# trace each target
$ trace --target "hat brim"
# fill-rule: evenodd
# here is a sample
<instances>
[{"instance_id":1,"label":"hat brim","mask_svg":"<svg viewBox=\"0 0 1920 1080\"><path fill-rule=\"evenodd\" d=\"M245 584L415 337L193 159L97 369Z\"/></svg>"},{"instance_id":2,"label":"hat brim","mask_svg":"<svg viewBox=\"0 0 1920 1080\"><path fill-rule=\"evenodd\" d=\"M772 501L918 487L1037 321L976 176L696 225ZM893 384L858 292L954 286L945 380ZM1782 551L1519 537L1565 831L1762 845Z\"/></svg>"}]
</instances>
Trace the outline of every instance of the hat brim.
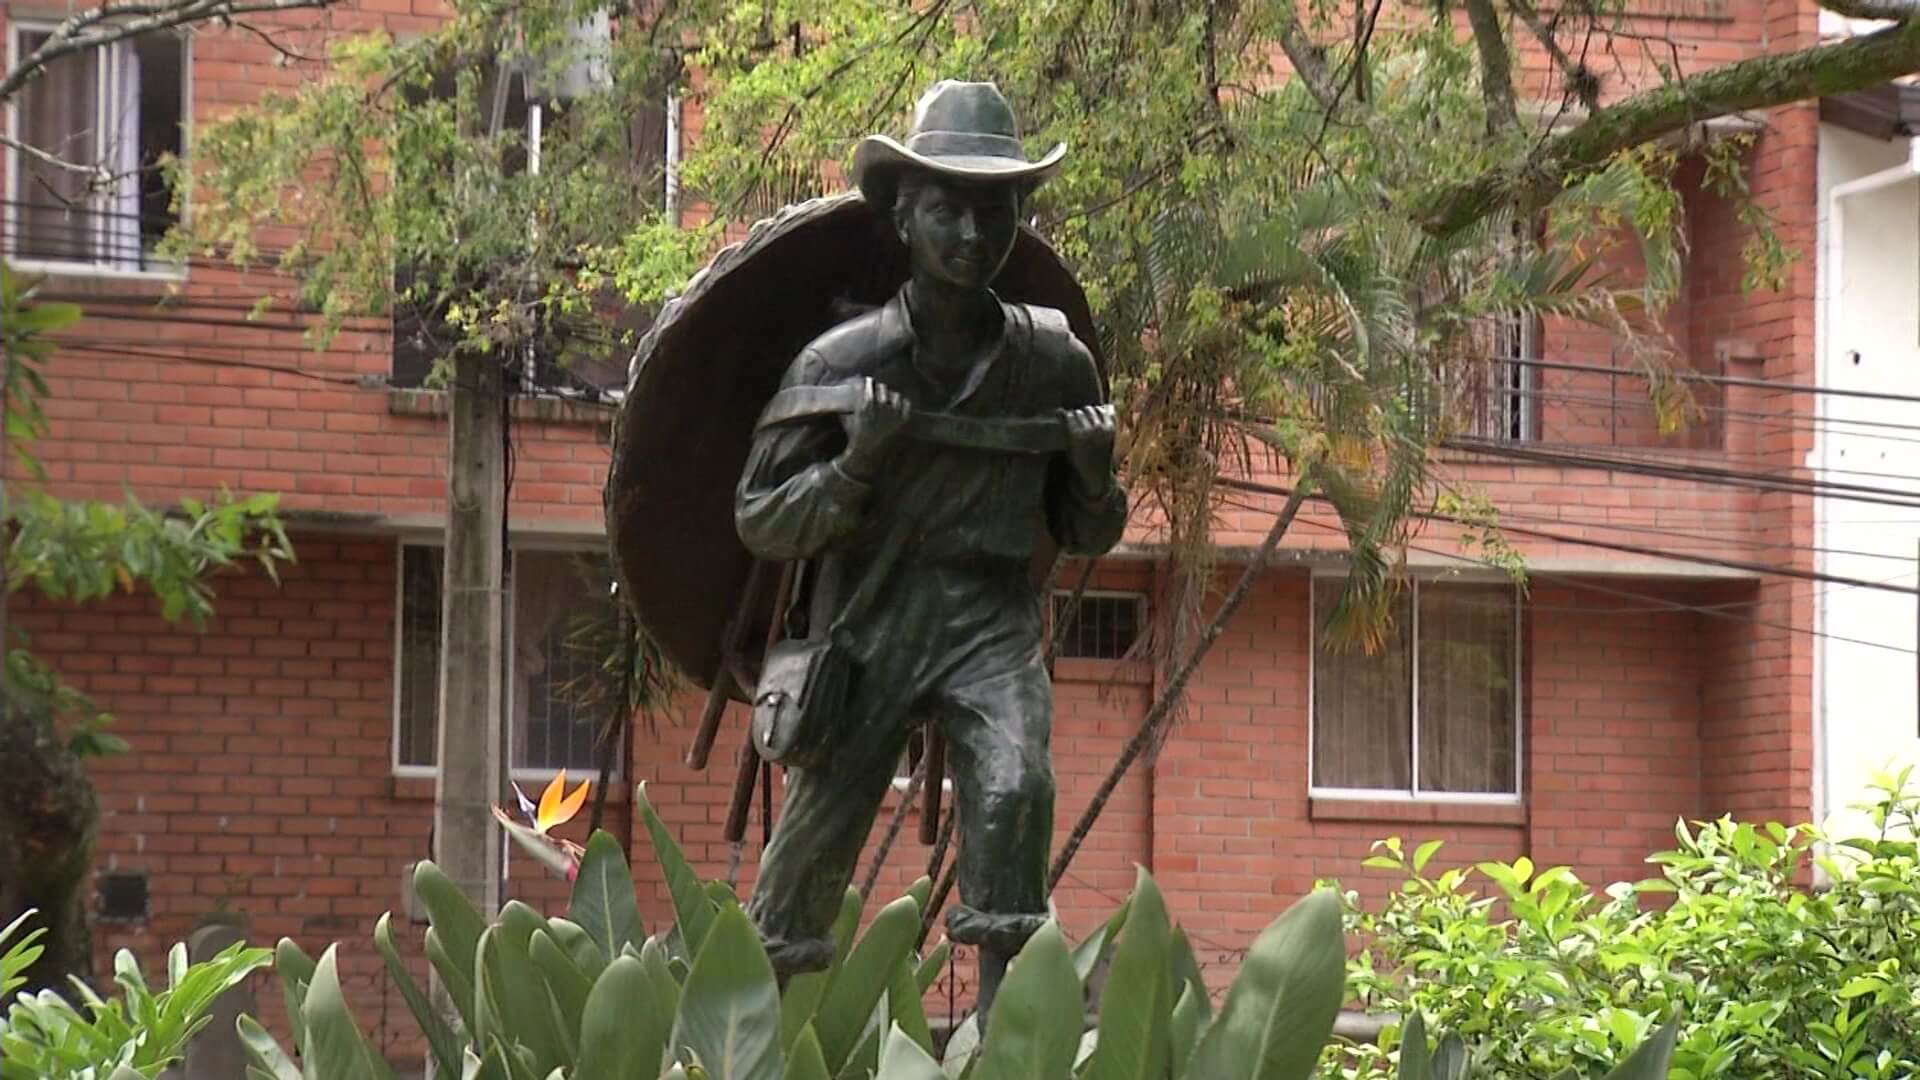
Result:
<instances>
[{"instance_id":1,"label":"hat brim","mask_svg":"<svg viewBox=\"0 0 1920 1080\"><path fill-rule=\"evenodd\" d=\"M977 182L1023 182L1035 186L1056 172L1066 153L1065 143L1058 144L1036 161L993 155L925 155L917 153L889 136L876 135L864 138L855 151L852 170L853 179L869 204L886 212L891 202L896 179L901 169L911 167L924 169L937 174Z\"/></svg>"}]
</instances>

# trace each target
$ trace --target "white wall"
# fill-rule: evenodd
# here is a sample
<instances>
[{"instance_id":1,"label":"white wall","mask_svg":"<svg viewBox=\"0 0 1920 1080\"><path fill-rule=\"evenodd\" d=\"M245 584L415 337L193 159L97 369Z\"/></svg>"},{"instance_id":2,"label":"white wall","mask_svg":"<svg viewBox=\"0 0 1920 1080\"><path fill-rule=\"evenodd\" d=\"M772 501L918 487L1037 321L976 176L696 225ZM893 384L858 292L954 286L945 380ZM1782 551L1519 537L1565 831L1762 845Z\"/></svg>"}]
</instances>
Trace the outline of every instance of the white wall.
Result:
<instances>
[{"instance_id":1,"label":"white wall","mask_svg":"<svg viewBox=\"0 0 1920 1080\"><path fill-rule=\"evenodd\" d=\"M1907 139L1884 142L1823 124L1819 151L1818 381L1821 386L1920 396L1920 181L1911 176L1887 186L1841 199L1837 212L1828 192L1839 184L1903 164L1908 154ZM1816 677L1816 817L1846 831L1864 830L1866 821L1847 806L1867 797L1866 782L1875 770L1920 760L1916 710L1916 621L1920 616L1914 597L1878 590L1819 583ZM1809 463L1825 481L1920 491L1920 404L1820 395L1818 430ZM1920 511L1822 496L1816 502L1817 565L1829 574L1914 585L1920 538ZM1860 426L1846 421L1912 426L1913 430Z\"/></svg>"}]
</instances>

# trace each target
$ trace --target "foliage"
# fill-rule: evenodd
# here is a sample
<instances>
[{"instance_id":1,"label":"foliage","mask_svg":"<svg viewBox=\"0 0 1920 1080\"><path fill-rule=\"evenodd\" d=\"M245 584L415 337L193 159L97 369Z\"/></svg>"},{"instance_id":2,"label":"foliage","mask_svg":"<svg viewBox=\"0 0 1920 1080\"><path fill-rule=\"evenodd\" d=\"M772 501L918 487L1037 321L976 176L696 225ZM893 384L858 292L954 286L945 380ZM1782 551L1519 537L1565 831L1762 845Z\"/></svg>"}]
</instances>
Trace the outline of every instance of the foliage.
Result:
<instances>
[{"instance_id":1,"label":"foliage","mask_svg":"<svg viewBox=\"0 0 1920 1080\"><path fill-rule=\"evenodd\" d=\"M129 492L121 504L56 498L41 488L0 490L0 525L6 529L4 594L30 588L57 601L86 602L143 585L159 599L163 618L200 628L213 612L213 590L207 578L238 559L249 558L277 580L277 566L294 558L272 493L238 497L222 489L211 501L184 499L170 511L145 506ZM32 451L33 441L46 434L44 370L57 349L54 334L82 317L78 306L36 300L39 281L17 275L0 262L0 347L5 348L4 403L6 450L40 480L45 475ZM9 687L77 719L68 748L83 755L124 750L124 742L102 730L110 718L25 648L6 649Z\"/></svg>"},{"instance_id":2,"label":"foliage","mask_svg":"<svg viewBox=\"0 0 1920 1080\"><path fill-rule=\"evenodd\" d=\"M1144 869L1121 909L1074 948L1050 920L1018 955L995 998L984 1042L973 1017L953 1034L939 1063L921 999L950 955L945 941L923 957L912 952L932 883L924 878L873 916L862 934L862 897L850 888L833 931L838 946L829 969L777 983L758 936L726 885L699 880L640 786L635 797L674 905L675 920L665 931L647 934L621 847L605 832L594 834L578 863L567 917L548 918L512 901L490 925L433 863L419 864L414 884L431 920L424 948L456 1011L452 1023L435 1011L399 956L385 915L375 927L375 941L445 1075L508 1078L684 1077L688 1080L821 1080L872 1076L879 1080L1182 1080L1303 1080L1312 1076L1346 992L1338 897L1324 889L1296 903L1257 937L1217 1013L1185 934L1173 925L1158 888ZM280 1080L390 1077L389 1069L359 1033L339 985L333 948L316 962L284 939L277 951L299 1058L297 1063L250 1017L239 1022L259 1076ZM1099 1019L1090 1031L1084 1023L1088 985L1097 970L1105 972ZM1632 1070L1610 1080L1640 1080L1665 1074ZM548 817L561 813L559 787L550 790ZM515 838L534 846L534 829L519 829ZM1657 1048L1642 1058L1664 1063Z\"/></svg>"},{"instance_id":3,"label":"foliage","mask_svg":"<svg viewBox=\"0 0 1920 1080\"><path fill-rule=\"evenodd\" d=\"M184 1055L189 1039L208 1022L214 999L270 963L270 952L236 945L203 962L188 964L185 946L176 944L168 957L168 986L157 990L148 985L130 953L123 949L115 958L115 980L121 992L113 1001L99 997L77 978L72 982L86 1008L84 1013L52 990L20 995L0 1018L0 1080L150 1080ZM20 933L35 913L30 910L0 932L0 1002L13 994L40 953L43 927Z\"/></svg>"},{"instance_id":4,"label":"foliage","mask_svg":"<svg viewBox=\"0 0 1920 1080\"><path fill-rule=\"evenodd\" d=\"M1351 909L1347 925L1370 943L1351 963L1350 982L1370 1009L1417 1014L1466 1041L1484 1078L1552 1076L1564 1068L1586 1071L1646 1038L1667 1016L1679 1016L1672 1075L1677 1078L1905 1077L1920 1067L1920 862L1914 846L1920 799L1903 774L1885 779L1872 814L1877 836L1837 840L1810 826L1753 825L1725 819L1676 828L1677 848L1651 857L1661 876L1594 894L1565 867L1536 868L1529 860L1481 863L1477 875L1495 886L1491 896L1473 891L1474 870L1427 871L1438 841L1407 851L1398 840L1383 841L1368 864L1404 872L1408 880L1377 915ZM1361 1046L1353 1076L1390 1076L1389 1055ZM1813 865L1827 878L1824 888L1805 889Z\"/></svg>"}]
</instances>

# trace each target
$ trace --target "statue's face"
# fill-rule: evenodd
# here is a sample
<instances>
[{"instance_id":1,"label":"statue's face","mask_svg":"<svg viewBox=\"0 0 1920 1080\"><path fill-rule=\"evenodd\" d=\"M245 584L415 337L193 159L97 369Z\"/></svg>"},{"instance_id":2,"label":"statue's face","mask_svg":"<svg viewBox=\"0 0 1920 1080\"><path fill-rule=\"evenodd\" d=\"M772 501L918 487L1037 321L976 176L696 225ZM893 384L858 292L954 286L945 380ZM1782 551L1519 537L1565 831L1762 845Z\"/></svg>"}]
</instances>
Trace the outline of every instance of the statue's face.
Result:
<instances>
[{"instance_id":1,"label":"statue's face","mask_svg":"<svg viewBox=\"0 0 1920 1080\"><path fill-rule=\"evenodd\" d=\"M985 288L999 271L1013 248L1017 228L1018 194L1012 184L972 184L931 175L910 193L895 218L902 240L908 246L913 273L960 288Z\"/></svg>"}]
</instances>

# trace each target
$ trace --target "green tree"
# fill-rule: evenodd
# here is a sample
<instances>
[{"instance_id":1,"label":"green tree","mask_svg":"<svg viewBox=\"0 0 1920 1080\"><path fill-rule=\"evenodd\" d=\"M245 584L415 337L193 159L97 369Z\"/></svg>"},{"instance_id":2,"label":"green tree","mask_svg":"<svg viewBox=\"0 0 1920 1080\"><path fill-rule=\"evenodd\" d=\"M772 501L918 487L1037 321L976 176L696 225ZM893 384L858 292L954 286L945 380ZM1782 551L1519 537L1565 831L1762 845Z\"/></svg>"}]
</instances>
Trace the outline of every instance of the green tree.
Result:
<instances>
[{"instance_id":1,"label":"green tree","mask_svg":"<svg viewBox=\"0 0 1920 1080\"><path fill-rule=\"evenodd\" d=\"M65 988L67 976L87 977L92 963L84 900L98 818L97 795L86 768L86 758L126 750L125 743L105 729L112 719L29 650L26 634L6 623L6 597L25 588L57 601L80 603L143 587L157 598L165 618L199 627L213 612L212 575L237 560L251 557L269 574L293 556L270 494L240 498L223 491L208 502L187 500L169 511L150 508L130 495L120 504L59 499L32 482L23 488L0 486L0 537L4 537L4 558L0 560L0 641L6 641L0 745L0 772L9 778L0 796L0 923L10 924L31 909L46 923L43 950L23 973L30 989ZM77 306L36 301L35 286L0 265L0 352L4 358L4 442L0 442L0 463L10 455L36 481L42 476L30 444L47 429L40 403L46 392L43 371L55 352L54 334L81 318Z\"/></svg>"}]
</instances>

